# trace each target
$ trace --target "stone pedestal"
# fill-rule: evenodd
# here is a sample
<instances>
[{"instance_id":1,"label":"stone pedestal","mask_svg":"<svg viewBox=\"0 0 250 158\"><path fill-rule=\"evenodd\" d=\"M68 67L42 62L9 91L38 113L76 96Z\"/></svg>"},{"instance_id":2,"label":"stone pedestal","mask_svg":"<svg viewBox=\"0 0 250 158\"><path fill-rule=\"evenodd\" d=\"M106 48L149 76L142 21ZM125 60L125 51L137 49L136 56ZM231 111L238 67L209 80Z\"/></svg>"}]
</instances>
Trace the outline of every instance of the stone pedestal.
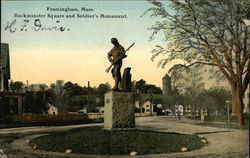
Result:
<instances>
[{"instance_id":1,"label":"stone pedestal","mask_svg":"<svg viewBox=\"0 0 250 158\"><path fill-rule=\"evenodd\" d=\"M104 129L109 130L131 130L135 129L135 114L134 112L135 108L135 104L133 92L110 91L105 94L105 100L104 119Z\"/></svg>"}]
</instances>

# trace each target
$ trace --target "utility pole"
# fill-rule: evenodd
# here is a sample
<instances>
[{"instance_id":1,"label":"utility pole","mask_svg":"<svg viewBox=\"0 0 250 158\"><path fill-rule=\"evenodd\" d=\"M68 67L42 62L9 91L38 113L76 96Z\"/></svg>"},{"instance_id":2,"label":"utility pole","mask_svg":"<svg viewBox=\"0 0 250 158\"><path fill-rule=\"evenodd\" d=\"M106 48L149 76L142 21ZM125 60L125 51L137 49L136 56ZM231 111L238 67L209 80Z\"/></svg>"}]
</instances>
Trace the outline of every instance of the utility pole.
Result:
<instances>
[{"instance_id":1,"label":"utility pole","mask_svg":"<svg viewBox=\"0 0 250 158\"><path fill-rule=\"evenodd\" d=\"M150 90L149 94L150 92L150 115L153 116L153 94L151 90Z\"/></svg>"},{"instance_id":2,"label":"utility pole","mask_svg":"<svg viewBox=\"0 0 250 158\"><path fill-rule=\"evenodd\" d=\"M90 95L90 81L88 81L88 89L87 102L87 106L89 109L89 103L90 103L89 99ZM86 109L87 114L88 112L88 110Z\"/></svg>"},{"instance_id":3,"label":"utility pole","mask_svg":"<svg viewBox=\"0 0 250 158\"><path fill-rule=\"evenodd\" d=\"M230 106L229 108L230 104L231 101L227 100L226 102L227 106L227 122L228 126L230 123Z\"/></svg>"}]
</instances>

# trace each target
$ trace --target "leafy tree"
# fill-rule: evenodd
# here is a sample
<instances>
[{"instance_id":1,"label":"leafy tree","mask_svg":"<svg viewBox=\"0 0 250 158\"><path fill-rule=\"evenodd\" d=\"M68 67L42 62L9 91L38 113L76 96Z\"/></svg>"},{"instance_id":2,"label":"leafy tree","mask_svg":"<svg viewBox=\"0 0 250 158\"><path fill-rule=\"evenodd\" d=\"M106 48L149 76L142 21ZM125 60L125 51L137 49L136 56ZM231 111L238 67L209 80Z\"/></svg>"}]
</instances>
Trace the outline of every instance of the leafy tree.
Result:
<instances>
[{"instance_id":1,"label":"leafy tree","mask_svg":"<svg viewBox=\"0 0 250 158\"><path fill-rule=\"evenodd\" d=\"M98 88L97 89L98 94L103 95L110 90L110 87L108 85L104 84L99 84Z\"/></svg>"},{"instance_id":2,"label":"leafy tree","mask_svg":"<svg viewBox=\"0 0 250 158\"><path fill-rule=\"evenodd\" d=\"M47 101L46 103L46 92L44 91L40 91L36 92L32 91L27 91L29 92L26 92L24 100L24 112L27 113L42 113L47 112L48 108L46 105Z\"/></svg>"},{"instance_id":3,"label":"leafy tree","mask_svg":"<svg viewBox=\"0 0 250 158\"><path fill-rule=\"evenodd\" d=\"M160 87L154 86L156 85L148 84L144 86L144 89L146 93L150 93L148 92L155 94L162 94L162 89L161 91Z\"/></svg>"},{"instance_id":4,"label":"leafy tree","mask_svg":"<svg viewBox=\"0 0 250 158\"><path fill-rule=\"evenodd\" d=\"M225 113L226 110L224 109L227 109L227 105L226 101L228 101L230 99L231 95L230 91L227 90L227 89L219 87L215 87L217 88L212 88L208 89L207 93L208 93L207 97L214 103L212 104L211 104L209 108L212 109L218 110L221 114Z\"/></svg>"},{"instance_id":5,"label":"leafy tree","mask_svg":"<svg viewBox=\"0 0 250 158\"><path fill-rule=\"evenodd\" d=\"M187 68L182 67L178 67L178 65L174 65L169 71L172 77L171 78L173 82L172 83L172 94L175 103L182 103L182 105L186 106L191 105L191 108L194 113L197 109L199 104L200 99L199 95L205 90L204 88L204 84L202 75L203 71L199 67ZM180 95L181 92L184 95Z\"/></svg>"},{"instance_id":6,"label":"leafy tree","mask_svg":"<svg viewBox=\"0 0 250 158\"><path fill-rule=\"evenodd\" d=\"M141 93L148 94L146 93L161 94L162 92L162 90L158 87L154 85L150 84L147 84L145 80L142 79L138 81L134 81L132 85L135 86L131 89L134 89L136 92Z\"/></svg>"},{"instance_id":7,"label":"leafy tree","mask_svg":"<svg viewBox=\"0 0 250 158\"><path fill-rule=\"evenodd\" d=\"M20 81L16 81L16 82L11 81L10 85L10 89L15 92L19 92L23 90L24 83Z\"/></svg>"},{"instance_id":8,"label":"leafy tree","mask_svg":"<svg viewBox=\"0 0 250 158\"><path fill-rule=\"evenodd\" d=\"M168 95L164 95L162 98L162 102L164 107L162 108L167 109L173 109L173 106L175 103L173 96Z\"/></svg>"},{"instance_id":9,"label":"leafy tree","mask_svg":"<svg viewBox=\"0 0 250 158\"><path fill-rule=\"evenodd\" d=\"M144 95L140 93L136 93L135 96L135 97L139 104L139 109L140 115L143 111L142 112L143 108L142 110L143 106L143 105L147 100L147 99Z\"/></svg>"},{"instance_id":10,"label":"leafy tree","mask_svg":"<svg viewBox=\"0 0 250 158\"><path fill-rule=\"evenodd\" d=\"M100 84L97 89L97 95L99 99L98 105L100 106L104 106L104 99L105 101L104 97L105 93L109 91L110 89L110 87L106 84Z\"/></svg>"},{"instance_id":11,"label":"leafy tree","mask_svg":"<svg viewBox=\"0 0 250 158\"><path fill-rule=\"evenodd\" d=\"M67 113L69 106L69 96L68 98L63 87L64 85L64 81L62 80L57 80L56 83L51 84L51 89L52 95L50 99L50 102L58 108L58 112L61 114Z\"/></svg>"},{"instance_id":12,"label":"leafy tree","mask_svg":"<svg viewBox=\"0 0 250 158\"><path fill-rule=\"evenodd\" d=\"M140 80L135 82L135 88L137 92L138 90L138 93L142 93L146 91L145 90L144 88L146 84L146 81L142 79Z\"/></svg>"},{"instance_id":13,"label":"leafy tree","mask_svg":"<svg viewBox=\"0 0 250 158\"><path fill-rule=\"evenodd\" d=\"M39 87L40 87L40 91L44 92L48 87L46 84L40 84Z\"/></svg>"},{"instance_id":14,"label":"leafy tree","mask_svg":"<svg viewBox=\"0 0 250 158\"><path fill-rule=\"evenodd\" d=\"M196 65L207 65L217 67L219 72L225 77L231 86L233 109L237 116L239 124L244 124L243 109L243 97L249 83L250 77L250 57L250 38L249 40L250 29L247 25L243 23L243 19L249 19L250 15L250 1L248 0L243 1L235 0L169 0L164 4L155 0L150 0L153 6L145 12L151 12L153 16L161 17L161 21L157 22L156 25L151 28L153 31L151 38L158 32L162 30L164 32L166 43L166 47L158 46L153 50L153 55L152 60L159 55L165 55L159 64L164 67L166 64L174 60L179 59L186 62L182 66L189 67Z\"/></svg>"},{"instance_id":15,"label":"leafy tree","mask_svg":"<svg viewBox=\"0 0 250 158\"><path fill-rule=\"evenodd\" d=\"M74 96L74 89L75 87L73 83L71 82L66 82L63 86L63 88L68 96L70 97Z\"/></svg>"}]
</instances>

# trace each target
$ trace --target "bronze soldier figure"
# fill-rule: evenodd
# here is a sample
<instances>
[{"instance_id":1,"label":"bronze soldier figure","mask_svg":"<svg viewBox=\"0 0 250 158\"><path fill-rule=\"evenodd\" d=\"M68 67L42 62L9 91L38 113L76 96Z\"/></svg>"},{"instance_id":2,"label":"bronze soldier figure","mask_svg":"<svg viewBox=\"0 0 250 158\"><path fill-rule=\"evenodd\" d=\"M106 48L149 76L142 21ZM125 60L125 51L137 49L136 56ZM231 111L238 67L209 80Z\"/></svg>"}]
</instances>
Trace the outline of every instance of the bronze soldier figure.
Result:
<instances>
[{"instance_id":1,"label":"bronze soldier figure","mask_svg":"<svg viewBox=\"0 0 250 158\"><path fill-rule=\"evenodd\" d=\"M125 50L123 46L119 44L118 40L116 38L112 38L111 41L111 43L115 46L110 50L112 51L108 52L108 60L113 64L112 75L115 81L115 85L113 89L116 90L118 90L121 83L121 73L120 71L122 66L122 62L123 58L125 58L128 56L124 53L125 51ZM121 56L123 53L124 55L120 58L120 54Z\"/></svg>"}]
</instances>

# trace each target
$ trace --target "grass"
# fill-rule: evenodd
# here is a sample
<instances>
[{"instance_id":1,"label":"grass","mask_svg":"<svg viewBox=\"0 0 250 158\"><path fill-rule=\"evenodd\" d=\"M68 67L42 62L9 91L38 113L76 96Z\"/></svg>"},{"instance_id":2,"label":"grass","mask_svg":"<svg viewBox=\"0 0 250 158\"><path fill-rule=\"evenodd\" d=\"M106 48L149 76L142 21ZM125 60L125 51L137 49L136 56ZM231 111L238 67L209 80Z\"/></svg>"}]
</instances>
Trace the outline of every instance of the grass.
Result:
<instances>
[{"instance_id":1,"label":"grass","mask_svg":"<svg viewBox=\"0 0 250 158\"><path fill-rule=\"evenodd\" d=\"M246 125L228 124L230 125L226 124L221 124L206 122L202 123L198 123L198 125L205 126L209 126L221 128L237 129L240 130L249 130L249 125L248 121L245 122L248 122L244 124Z\"/></svg>"},{"instance_id":2,"label":"grass","mask_svg":"<svg viewBox=\"0 0 250 158\"><path fill-rule=\"evenodd\" d=\"M227 119L227 115L214 115L210 116L205 116L204 122L205 121L215 121L222 122L226 122L228 118ZM186 116L187 118L191 119L195 120L193 119L199 120L202 118L199 116ZM236 116L230 116L230 120L235 122L237 120Z\"/></svg>"},{"instance_id":3,"label":"grass","mask_svg":"<svg viewBox=\"0 0 250 158\"><path fill-rule=\"evenodd\" d=\"M88 128L83 128L57 133L50 135L39 137L31 141L31 145L38 145L39 150L42 150L58 152L64 152L68 149L71 149L73 153L91 154L102 155L127 155L134 151L141 155L146 154L154 154L165 153L180 152L182 147L186 147L190 150L194 150L200 148L205 144L201 142L201 138L197 136L193 135L188 135L173 133L152 132L148 131L108 131L104 130L100 127L90 127Z\"/></svg>"},{"instance_id":4,"label":"grass","mask_svg":"<svg viewBox=\"0 0 250 158\"><path fill-rule=\"evenodd\" d=\"M59 122L0 122L0 129L9 128L25 127L36 126L57 126L74 125L81 124L98 123L103 123L103 119L88 119L84 120L77 121Z\"/></svg>"},{"instance_id":5,"label":"grass","mask_svg":"<svg viewBox=\"0 0 250 158\"><path fill-rule=\"evenodd\" d=\"M14 153L17 151L13 151L11 144L15 139L18 139L22 137L22 135L20 134L11 134L7 135L0 135L0 149L2 149L3 150L5 154ZM1 158L1 154L0 156Z\"/></svg>"},{"instance_id":6,"label":"grass","mask_svg":"<svg viewBox=\"0 0 250 158\"><path fill-rule=\"evenodd\" d=\"M221 115L219 116L206 116L204 122L202 123L196 123L199 125L205 126L209 126L223 128L237 129L242 130L249 130L249 115L245 115L244 118L245 123L244 125L240 125L236 124L237 120L237 117L235 116L230 116L230 122L231 123L227 124L227 115ZM186 118L193 119L194 119L194 116L189 116ZM196 116L195 120L200 120L200 117L198 116Z\"/></svg>"}]
</instances>

